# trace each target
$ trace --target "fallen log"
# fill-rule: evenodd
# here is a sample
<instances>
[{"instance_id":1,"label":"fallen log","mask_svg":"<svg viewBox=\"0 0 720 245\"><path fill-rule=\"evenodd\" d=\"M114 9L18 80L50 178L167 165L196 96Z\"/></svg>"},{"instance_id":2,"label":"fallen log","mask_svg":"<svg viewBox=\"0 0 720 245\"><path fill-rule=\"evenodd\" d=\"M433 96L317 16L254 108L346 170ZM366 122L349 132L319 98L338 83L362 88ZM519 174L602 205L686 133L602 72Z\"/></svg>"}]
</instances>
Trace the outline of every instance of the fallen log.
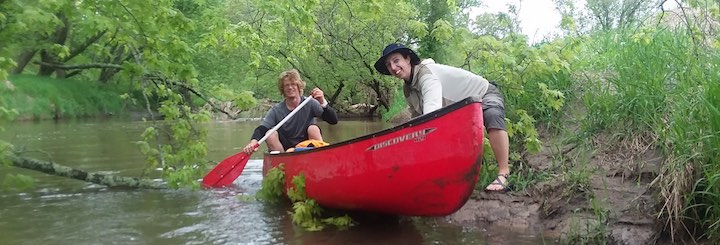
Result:
<instances>
[{"instance_id":1,"label":"fallen log","mask_svg":"<svg viewBox=\"0 0 720 245\"><path fill-rule=\"evenodd\" d=\"M133 177L128 177L104 174L95 172L89 172L57 164L53 162L48 162L35 159L21 157L9 156L13 166L41 172L52 175L71 178L97 184L104 185L110 187L140 188L151 189L163 189L167 188L166 183L152 180Z\"/></svg>"}]
</instances>

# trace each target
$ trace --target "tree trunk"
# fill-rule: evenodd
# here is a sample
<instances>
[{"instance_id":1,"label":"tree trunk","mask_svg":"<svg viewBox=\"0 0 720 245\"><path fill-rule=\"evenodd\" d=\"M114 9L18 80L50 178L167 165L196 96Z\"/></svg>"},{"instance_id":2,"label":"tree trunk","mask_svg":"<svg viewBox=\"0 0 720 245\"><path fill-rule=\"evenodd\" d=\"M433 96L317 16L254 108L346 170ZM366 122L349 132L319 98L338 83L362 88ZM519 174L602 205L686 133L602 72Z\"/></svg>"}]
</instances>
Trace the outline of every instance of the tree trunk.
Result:
<instances>
[{"instance_id":1,"label":"tree trunk","mask_svg":"<svg viewBox=\"0 0 720 245\"><path fill-rule=\"evenodd\" d=\"M61 165L51 162L46 162L34 159L11 156L10 158L13 166L42 172L47 174L70 178L103 185L110 187L140 188L153 189L161 189L168 188L164 182L157 182L152 180L103 174L92 172L88 172Z\"/></svg>"},{"instance_id":2,"label":"tree trunk","mask_svg":"<svg viewBox=\"0 0 720 245\"><path fill-rule=\"evenodd\" d=\"M340 81L339 85L333 94L330 96L329 103L334 104L337 100L345 85L345 81Z\"/></svg>"},{"instance_id":3,"label":"tree trunk","mask_svg":"<svg viewBox=\"0 0 720 245\"><path fill-rule=\"evenodd\" d=\"M17 60L17 64L16 68L11 72L14 74L18 74L22 73L24 69L27 65L32 59L35 55L37 51L38 50L30 50L24 52L19 56Z\"/></svg>"},{"instance_id":4,"label":"tree trunk","mask_svg":"<svg viewBox=\"0 0 720 245\"><path fill-rule=\"evenodd\" d=\"M337 100L345 85L345 80L341 80L338 85L336 89L329 99L329 103L334 104ZM332 70L334 75L339 73L336 70L336 65L328 58L324 55L320 53L320 56L327 64Z\"/></svg>"},{"instance_id":5,"label":"tree trunk","mask_svg":"<svg viewBox=\"0 0 720 245\"><path fill-rule=\"evenodd\" d=\"M44 63L48 63L55 64L53 56L48 52L46 50L42 50L40 56L41 54L41 62ZM45 65L41 65L38 74L40 76L48 76L52 74L55 70L51 66Z\"/></svg>"},{"instance_id":6,"label":"tree trunk","mask_svg":"<svg viewBox=\"0 0 720 245\"><path fill-rule=\"evenodd\" d=\"M67 39L71 24L66 16L62 13L58 13L57 16L63 23L63 25L57 27L50 39L51 42L60 45L64 45ZM56 55L51 53L46 50L41 50L41 63L56 63L60 62L56 56ZM38 73L41 76L48 76L57 70L51 66L41 65L40 69Z\"/></svg>"},{"instance_id":7,"label":"tree trunk","mask_svg":"<svg viewBox=\"0 0 720 245\"><path fill-rule=\"evenodd\" d=\"M117 68L105 68L103 69L102 70L100 76L98 80L100 82L103 84L107 84L114 75L118 73L121 69Z\"/></svg>"},{"instance_id":8,"label":"tree trunk","mask_svg":"<svg viewBox=\"0 0 720 245\"><path fill-rule=\"evenodd\" d=\"M377 96L377 100L379 104L387 110L391 109L390 108L389 104L390 104L388 99L387 98L386 94L383 93L383 88L379 80L373 79L371 84L370 86L375 92Z\"/></svg>"},{"instance_id":9,"label":"tree trunk","mask_svg":"<svg viewBox=\"0 0 720 245\"><path fill-rule=\"evenodd\" d=\"M77 46L71 49L70 54L61 60L60 63L64 64L81 53L85 51L88 47L94 43L104 35L108 31L101 31L96 33L96 34L92 36L87 38L84 42ZM56 78L65 78L73 76L79 74L80 70L68 73L66 69L56 69ZM66 26L69 27L69 24Z\"/></svg>"},{"instance_id":10,"label":"tree trunk","mask_svg":"<svg viewBox=\"0 0 720 245\"><path fill-rule=\"evenodd\" d=\"M66 78L66 72L65 70L57 69L56 71L55 69L56 78L62 79Z\"/></svg>"},{"instance_id":11,"label":"tree trunk","mask_svg":"<svg viewBox=\"0 0 720 245\"><path fill-rule=\"evenodd\" d=\"M107 57L106 63L116 64L118 65L122 64L125 60L129 60L133 57L131 51L126 57L126 48L122 46L115 44L111 49L111 53L113 53L113 57ZM117 68L103 68L100 73L98 79L101 83L106 84L116 73L121 70ZM123 55L125 57L123 60Z\"/></svg>"}]
</instances>

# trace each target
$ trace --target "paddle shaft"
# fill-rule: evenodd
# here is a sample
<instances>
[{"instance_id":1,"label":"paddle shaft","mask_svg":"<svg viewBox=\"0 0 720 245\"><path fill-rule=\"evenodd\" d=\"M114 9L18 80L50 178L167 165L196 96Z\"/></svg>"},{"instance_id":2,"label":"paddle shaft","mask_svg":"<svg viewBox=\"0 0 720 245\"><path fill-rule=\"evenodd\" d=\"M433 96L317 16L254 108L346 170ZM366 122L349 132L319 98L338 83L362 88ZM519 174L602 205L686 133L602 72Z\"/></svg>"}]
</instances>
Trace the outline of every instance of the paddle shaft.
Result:
<instances>
[{"instance_id":1,"label":"paddle shaft","mask_svg":"<svg viewBox=\"0 0 720 245\"><path fill-rule=\"evenodd\" d=\"M266 133L265 136L261 138L255 146L255 148L258 148L272 133L276 131L287 121L295 114L305 105L312 99L312 96L309 96L304 100L295 108L284 118L275 126Z\"/></svg>"}]
</instances>

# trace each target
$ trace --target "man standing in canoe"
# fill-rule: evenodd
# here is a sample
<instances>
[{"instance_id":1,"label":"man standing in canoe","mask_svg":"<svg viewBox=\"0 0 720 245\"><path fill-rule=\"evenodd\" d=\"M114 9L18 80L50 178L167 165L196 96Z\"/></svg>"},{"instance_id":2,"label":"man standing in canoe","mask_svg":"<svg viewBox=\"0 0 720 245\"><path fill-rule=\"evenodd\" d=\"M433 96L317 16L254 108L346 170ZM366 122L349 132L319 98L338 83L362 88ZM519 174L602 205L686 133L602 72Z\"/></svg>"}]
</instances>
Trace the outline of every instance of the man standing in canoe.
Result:
<instances>
[{"instance_id":1,"label":"man standing in canoe","mask_svg":"<svg viewBox=\"0 0 720 245\"><path fill-rule=\"evenodd\" d=\"M320 117L325 121L331 124L337 124L338 120L335 110L329 106L327 101L325 100L323 91L318 88L314 88L311 92L312 99L275 132L267 138L266 143L270 151L284 151L307 139L322 141L320 128L316 124L316 117ZM257 150L256 146L258 142L268 131L279 123L305 99L302 95L306 84L301 78L297 70L293 69L281 73L277 82L278 89L285 100L273 106L266 115L259 126L255 129L250 142L244 147L243 152L250 154Z\"/></svg>"},{"instance_id":2,"label":"man standing in canoe","mask_svg":"<svg viewBox=\"0 0 720 245\"><path fill-rule=\"evenodd\" d=\"M504 100L497 87L481 76L463 69L435 63L430 59L422 62L414 51L400 44L393 43L386 46L381 56L374 64L375 69L381 74L392 75L404 81L404 95L410 107L413 117L432 112L444 106L472 96L482 98L482 102L484 125L488 133L488 137L498 164L499 172L496 180L486 187L485 191L499 191L503 192L508 190L509 162L509 140L505 123Z\"/></svg>"}]
</instances>

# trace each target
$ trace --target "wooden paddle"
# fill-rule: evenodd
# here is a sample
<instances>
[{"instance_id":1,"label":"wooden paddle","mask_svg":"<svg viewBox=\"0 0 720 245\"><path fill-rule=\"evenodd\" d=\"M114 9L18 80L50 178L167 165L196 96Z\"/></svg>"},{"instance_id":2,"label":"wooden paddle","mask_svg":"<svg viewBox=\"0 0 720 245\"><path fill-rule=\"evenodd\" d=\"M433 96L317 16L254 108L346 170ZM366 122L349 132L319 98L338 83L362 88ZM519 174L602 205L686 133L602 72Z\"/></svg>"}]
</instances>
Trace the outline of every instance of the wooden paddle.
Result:
<instances>
[{"instance_id":1,"label":"wooden paddle","mask_svg":"<svg viewBox=\"0 0 720 245\"><path fill-rule=\"evenodd\" d=\"M241 174L249 159L252 153L249 154L244 152L240 152L223 160L202 179L202 186L215 188L228 186ZM276 131L299 110L313 98L309 96L300 104L275 126L267 132L265 136L259 140L257 144L254 146L256 150L272 133Z\"/></svg>"}]
</instances>

